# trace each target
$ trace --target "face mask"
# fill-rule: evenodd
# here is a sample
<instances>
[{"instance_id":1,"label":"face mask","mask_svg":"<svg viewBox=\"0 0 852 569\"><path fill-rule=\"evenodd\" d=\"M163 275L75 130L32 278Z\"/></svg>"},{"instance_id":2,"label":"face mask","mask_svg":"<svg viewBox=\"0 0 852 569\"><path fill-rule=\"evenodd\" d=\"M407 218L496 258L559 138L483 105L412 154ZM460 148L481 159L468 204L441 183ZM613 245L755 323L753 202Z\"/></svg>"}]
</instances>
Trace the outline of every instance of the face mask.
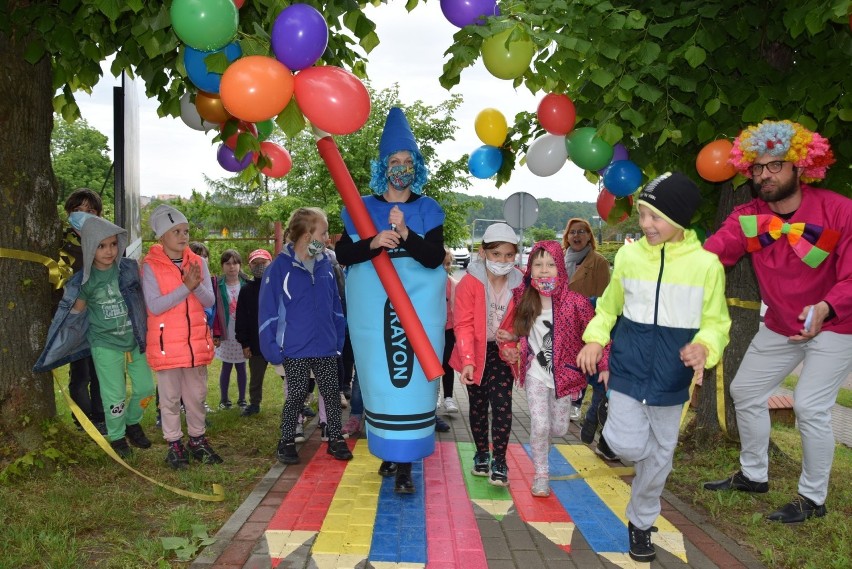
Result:
<instances>
[{"instance_id":1,"label":"face mask","mask_svg":"<svg viewBox=\"0 0 852 569\"><path fill-rule=\"evenodd\" d=\"M317 240L312 240L308 245L307 249L309 256L315 256L322 252L325 247L323 243Z\"/></svg>"},{"instance_id":2,"label":"face mask","mask_svg":"<svg viewBox=\"0 0 852 569\"><path fill-rule=\"evenodd\" d=\"M531 278L531 286L539 292L543 296L547 297L551 296L559 284L559 276L554 277L549 277Z\"/></svg>"},{"instance_id":3,"label":"face mask","mask_svg":"<svg viewBox=\"0 0 852 569\"><path fill-rule=\"evenodd\" d=\"M512 271L514 267L514 263L510 262L494 262L486 259L485 263L488 270L493 274L497 276L503 276L508 274Z\"/></svg>"},{"instance_id":4,"label":"face mask","mask_svg":"<svg viewBox=\"0 0 852 569\"><path fill-rule=\"evenodd\" d=\"M261 278L265 270L266 266L264 265L254 265L252 266L251 267L251 272L254 278L257 279Z\"/></svg>"},{"instance_id":5,"label":"face mask","mask_svg":"<svg viewBox=\"0 0 852 569\"><path fill-rule=\"evenodd\" d=\"M405 165L396 165L389 168L387 175L388 182L396 191L402 191L411 186L415 178L415 171L413 166Z\"/></svg>"}]
</instances>

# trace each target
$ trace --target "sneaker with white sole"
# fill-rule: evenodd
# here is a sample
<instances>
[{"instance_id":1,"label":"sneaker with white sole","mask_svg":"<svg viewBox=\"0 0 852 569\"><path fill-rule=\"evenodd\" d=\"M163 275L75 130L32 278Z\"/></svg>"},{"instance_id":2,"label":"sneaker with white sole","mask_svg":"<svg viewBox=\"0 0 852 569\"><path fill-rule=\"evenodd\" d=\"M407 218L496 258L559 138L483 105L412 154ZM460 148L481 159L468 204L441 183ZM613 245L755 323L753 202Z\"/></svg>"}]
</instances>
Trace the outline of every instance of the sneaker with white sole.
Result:
<instances>
[{"instance_id":1,"label":"sneaker with white sole","mask_svg":"<svg viewBox=\"0 0 852 569\"><path fill-rule=\"evenodd\" d=\"M505 461L492 460L490 477L489 482L491 485L503 487L509 487L508 468Z\"/></svg>"},{"instance_id":2,"label":"sneaker with white sole","mask_svg":"<svg viewBox=\"0 0 852 569\"><path fill-rule=\"evenodd\" d=\"M546 497L550 496L551 491L550 490L548 477L544 476L535 476L531 489L532 495L538 497Z\"/></svg>"},{"instance_id":3,"label":"sneaker with white sole","mask_svg":"<svg viewBox=\"0 0 852 569\"><path fill-rule=\"evenodd\" d=\"M473 465L471 472L474 476L489 476L489 464L490 456L488 452L478 452L474 454Z\"/></svg>"},{"instance_id":4,"label":"sneaker with white sole","mask_svg":"<svg viewBox=\"0 0 852 569\"><path fill-rule=\"evenodd\" d=\"M297 424L295 431L293 442L297 443L301 443L305 442L306 438L304 434L304 429L302 424Z\"/></svg>"},{"instance_id":5,"label":"sneaker with white sole","mask_svg":"<svg viewBox=\"0 0 852 569\"><path fill-rule=\"evenodd\" d=\"M444 407L447 413L458 413L459 409L458 405L452 397L446 397L443 402Z\"/></svg>"},{"instance_id":6,"label":"sneaker with white sole","mask_svg":"<svg viewBox=\"0 0 852 569\"><path fill-rule=\"evenodd\" d=\"M572 404L570 412L570 420L575 422L579 422L582 418L581 407L573 405Z\"/></svg>"}]
</instances>

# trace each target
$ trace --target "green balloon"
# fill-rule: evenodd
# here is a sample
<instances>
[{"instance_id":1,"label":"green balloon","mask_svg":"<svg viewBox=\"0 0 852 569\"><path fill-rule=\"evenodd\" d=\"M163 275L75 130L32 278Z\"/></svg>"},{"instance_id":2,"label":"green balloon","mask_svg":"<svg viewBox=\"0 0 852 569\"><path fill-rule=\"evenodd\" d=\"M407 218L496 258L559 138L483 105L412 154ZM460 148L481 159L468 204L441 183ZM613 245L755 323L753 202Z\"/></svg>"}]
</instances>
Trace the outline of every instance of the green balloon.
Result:
<instances>
[{"instance_id":1,"label":"green balloon","mask_svg":"<svg viewBox=\"0 0 852 569\"><path fill-rule=\"evenodd\" d=\"M512 27L482 41L481 52L483 62L487 70L497 78L510 80L518 77L524 73L529 67L535 52L535 47L531 40L513 40L506 46L506 42L512 32Z\"/></svg>"},{"instance_id":2,"label":"green balloon","mask_svg":"<svg viewBox=\"0 0 852 569\"><path fill-rule=\"evenodd\" d=\"M262 142L268 138L271 134L274 129L275 124L273 119L269 119L255 123L257 130L257 140Z\"/></svg>"},{"instance_id":3,"label":"green balloon","mask_svg":"<svg viewBox=\"0 0 852 569\"><path fill-rule=\"evenodd\" d=\"M219 49L228 44L236 34L238 23L238 9L232 0L175 0L170 9L170 15L174 32L183 43L195 49L203 51L211 51Z\"/></svg>"},{"instance_id":4,"label":"green balloon","mask_svg":"<svg viewBox=\"0 0 852 569\"><path fill-rule=\"evenodd\" d=\"M597 135L595 127L582 127L573 131L566 139L566 147L570 159L578 166L586 170L595 171L605 167L611 162L614 151L613 147Z\"/></svg>"}]
</instances>

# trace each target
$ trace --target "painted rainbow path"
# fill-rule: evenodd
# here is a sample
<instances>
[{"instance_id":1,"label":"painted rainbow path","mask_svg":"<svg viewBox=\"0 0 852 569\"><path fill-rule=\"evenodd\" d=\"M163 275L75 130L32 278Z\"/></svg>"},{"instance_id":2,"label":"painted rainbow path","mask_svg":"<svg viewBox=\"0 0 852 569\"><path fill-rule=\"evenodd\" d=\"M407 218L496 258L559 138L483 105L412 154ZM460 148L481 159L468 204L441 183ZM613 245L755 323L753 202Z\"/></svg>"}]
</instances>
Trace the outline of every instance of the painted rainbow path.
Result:
<instances>
[{"instance_id":1,"label":"painted rainbow path","mask_svg":"<svg viewBox=\"0 0 852 569\"><path fill-rule=\"evenodd\" d=\"M625 512L630 487L585 445L553 445L550 456L551 476L590 475L585 478L551 481L552 496L538 499L529 493L534 469L526 447L511 443L507 457L510 474L510 488L491 487L486 478L470 475L474 450L472 443L437 442L435 454L413 465L413 477L417 492L403 497L393 493L393 478L383 479L376 474L381 461L371 455L364 439L348 442L356 458L348 463L334 460L326 452L315 453L271 520L265 534L273 567L286 567L289 555L308 556L319 569L354 567L367 561L375 568L488 569L476 512L480 508L498 520L512 512L570 555L573 532L579 532L596 554L621 567L647 567L629 560ZM686 562L683 535L668 521L661 517L656 524L660 531L653 537L656 545Z\"/></svg>"}]
</instances>

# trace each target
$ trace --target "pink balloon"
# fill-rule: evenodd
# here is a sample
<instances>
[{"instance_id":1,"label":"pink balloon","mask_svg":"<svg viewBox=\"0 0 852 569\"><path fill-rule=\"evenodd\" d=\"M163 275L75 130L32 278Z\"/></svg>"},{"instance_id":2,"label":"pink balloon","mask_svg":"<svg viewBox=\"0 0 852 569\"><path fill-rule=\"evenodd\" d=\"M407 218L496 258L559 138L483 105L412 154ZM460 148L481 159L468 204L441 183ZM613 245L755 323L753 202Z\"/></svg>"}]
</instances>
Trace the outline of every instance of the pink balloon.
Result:
<instances>
[{"instance_id":1,"label":"pink balloon","mask_svg":"<svg viewBox=\"0 0 852 569\"><path fill-rule=\"evenodd\" d=\"M323 66L304 69L295 75L295 97L300 109L304 115L315 127L331 134L341 135L353 133L362 127L367 121L370 111L369 93L359 78L350 72L336 66Z\"/></svg>"}]
</instances>

